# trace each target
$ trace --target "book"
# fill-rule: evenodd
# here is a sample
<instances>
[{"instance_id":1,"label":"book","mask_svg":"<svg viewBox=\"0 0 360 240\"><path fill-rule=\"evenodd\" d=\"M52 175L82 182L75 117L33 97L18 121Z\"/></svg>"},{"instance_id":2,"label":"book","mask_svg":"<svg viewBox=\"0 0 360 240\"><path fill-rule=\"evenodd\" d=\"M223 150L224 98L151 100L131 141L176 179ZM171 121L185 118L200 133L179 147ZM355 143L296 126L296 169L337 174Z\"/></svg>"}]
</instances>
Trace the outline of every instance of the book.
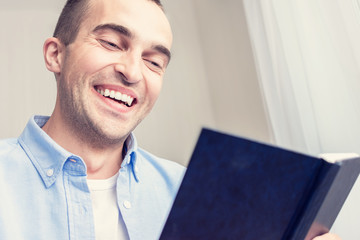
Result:
<instances>
[{"instance_id":1,"label":"book","mask_svg":"<svg viewBox=\"0 0 360 240\"><path fill-rule=\"evenodd\" d=\"M315 157L266 144L222 133L208 129L203 129L197 143L181 185L161 235L160 239L168 240L187 239L237 239L248 240L268 239L272 240L289 239L295 240L311 239L316 236L328 232L360 172L360 159L358 155L340 155L329 155L335 161L329 162L322 157Z\"/></svg>"}]
</instances>

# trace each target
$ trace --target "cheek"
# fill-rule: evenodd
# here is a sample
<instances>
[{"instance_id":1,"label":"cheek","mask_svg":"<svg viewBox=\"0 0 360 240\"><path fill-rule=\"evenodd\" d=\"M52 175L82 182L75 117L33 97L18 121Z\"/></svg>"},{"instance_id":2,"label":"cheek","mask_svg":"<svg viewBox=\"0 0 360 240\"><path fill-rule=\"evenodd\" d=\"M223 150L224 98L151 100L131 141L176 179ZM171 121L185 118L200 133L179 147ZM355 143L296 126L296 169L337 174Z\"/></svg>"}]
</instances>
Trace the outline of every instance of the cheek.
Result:
<instances>
[{"instance_id":1,"label":"cheek","mask_svg":"<svg viewBox=\"0 0 360 240\"><path fill-rule=\"evenodd\" d=\"M110 54L105 53L99 49L91 49L85 53L74 62L74 66L76 66L77 70L82 72L84 74L92 74L99 71L107 66L112 64L116 61L115 57Z\"/></svg>"},{"instance_id":2,"label":"cheek","mask_svg":"<svg viewBox=\"0 0 360 240\"><path fill-rule=\"evenodd\" d=\"M160 79L154 79L153 82L152 80L148 86L148 89L150 101L153 105L155 103L161 91L162 87L162 78Z\"/></svg>"}]
</instances>

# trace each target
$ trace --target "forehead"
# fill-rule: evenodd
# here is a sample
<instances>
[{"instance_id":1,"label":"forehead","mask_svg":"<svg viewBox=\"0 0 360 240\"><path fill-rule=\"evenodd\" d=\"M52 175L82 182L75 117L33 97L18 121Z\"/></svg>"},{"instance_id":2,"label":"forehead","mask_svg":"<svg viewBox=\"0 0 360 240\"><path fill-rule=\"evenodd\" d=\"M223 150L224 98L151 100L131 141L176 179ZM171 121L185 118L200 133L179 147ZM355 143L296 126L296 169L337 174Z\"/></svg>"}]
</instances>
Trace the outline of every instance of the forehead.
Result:
<instances>
[{"instance_id":1,"label":"forehead","mask_svg":"<svg viewBox=\"0 0 360 240\"><path fill-rule=\"evenodd\" d=\"M95 29L97 25L108 24L114 24L123 26L129 29L138 39L145 40L150 40L158 43L170 48L172 41L172 34L170 25L162 9L155 3L149 0L91 0L89 12L83 22L82 27L89 31Z\"/></svg>"}]
</instances>

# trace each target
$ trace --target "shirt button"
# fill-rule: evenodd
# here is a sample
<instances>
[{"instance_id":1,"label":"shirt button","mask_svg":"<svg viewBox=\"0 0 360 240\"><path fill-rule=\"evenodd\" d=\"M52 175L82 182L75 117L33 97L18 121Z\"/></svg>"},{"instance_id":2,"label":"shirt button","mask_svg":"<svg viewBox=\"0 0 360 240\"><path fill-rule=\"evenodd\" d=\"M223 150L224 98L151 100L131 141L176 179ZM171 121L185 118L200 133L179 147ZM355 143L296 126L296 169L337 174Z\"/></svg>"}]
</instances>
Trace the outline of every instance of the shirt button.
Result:
<instances>
[{"instance_id":1,"label":"shirt button","mask_svg":"<svg viewBox=\"0 0 360 240\"><path fill-rule=\"evenodd\" d=\"M48 169L46 173L47 176L49 177L53 176L54 172L54 170L52 169Z\"/></svg>"},{"instance_id":2,"label":"shirt button","mask_svg":"<svg viewBox=\"0 0 360 240\"><path fill-rule=\"evenodd\" d=\"M131 203L130 202L126 200L126 201L123 202L123 204L126 209L130 209L131 207Z\"/></svg>"}]
</instances>

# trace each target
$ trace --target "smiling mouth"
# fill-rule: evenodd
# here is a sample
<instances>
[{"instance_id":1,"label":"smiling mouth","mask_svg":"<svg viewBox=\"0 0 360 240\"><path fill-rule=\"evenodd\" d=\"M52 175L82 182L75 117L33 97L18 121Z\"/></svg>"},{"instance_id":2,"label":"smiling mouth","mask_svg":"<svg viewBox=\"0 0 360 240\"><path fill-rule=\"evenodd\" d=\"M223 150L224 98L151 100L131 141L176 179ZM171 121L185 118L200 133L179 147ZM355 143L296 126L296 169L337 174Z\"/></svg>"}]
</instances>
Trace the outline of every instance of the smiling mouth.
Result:
<instances>
[{"instance_id":1,"label":"smiling mouth","mask_svg":"<svg viewBox=\"0 0 360 240\"><path fill-rule=\"evenodd\" d=\"M135 101L136 100L132 97L117 91L107 89L103 89L97 88L95 86L95 90L100 94L106 98L108 98L119 103L123 104L128 107L130 107L134 105Z\"/></svg>"}]
</instances>

